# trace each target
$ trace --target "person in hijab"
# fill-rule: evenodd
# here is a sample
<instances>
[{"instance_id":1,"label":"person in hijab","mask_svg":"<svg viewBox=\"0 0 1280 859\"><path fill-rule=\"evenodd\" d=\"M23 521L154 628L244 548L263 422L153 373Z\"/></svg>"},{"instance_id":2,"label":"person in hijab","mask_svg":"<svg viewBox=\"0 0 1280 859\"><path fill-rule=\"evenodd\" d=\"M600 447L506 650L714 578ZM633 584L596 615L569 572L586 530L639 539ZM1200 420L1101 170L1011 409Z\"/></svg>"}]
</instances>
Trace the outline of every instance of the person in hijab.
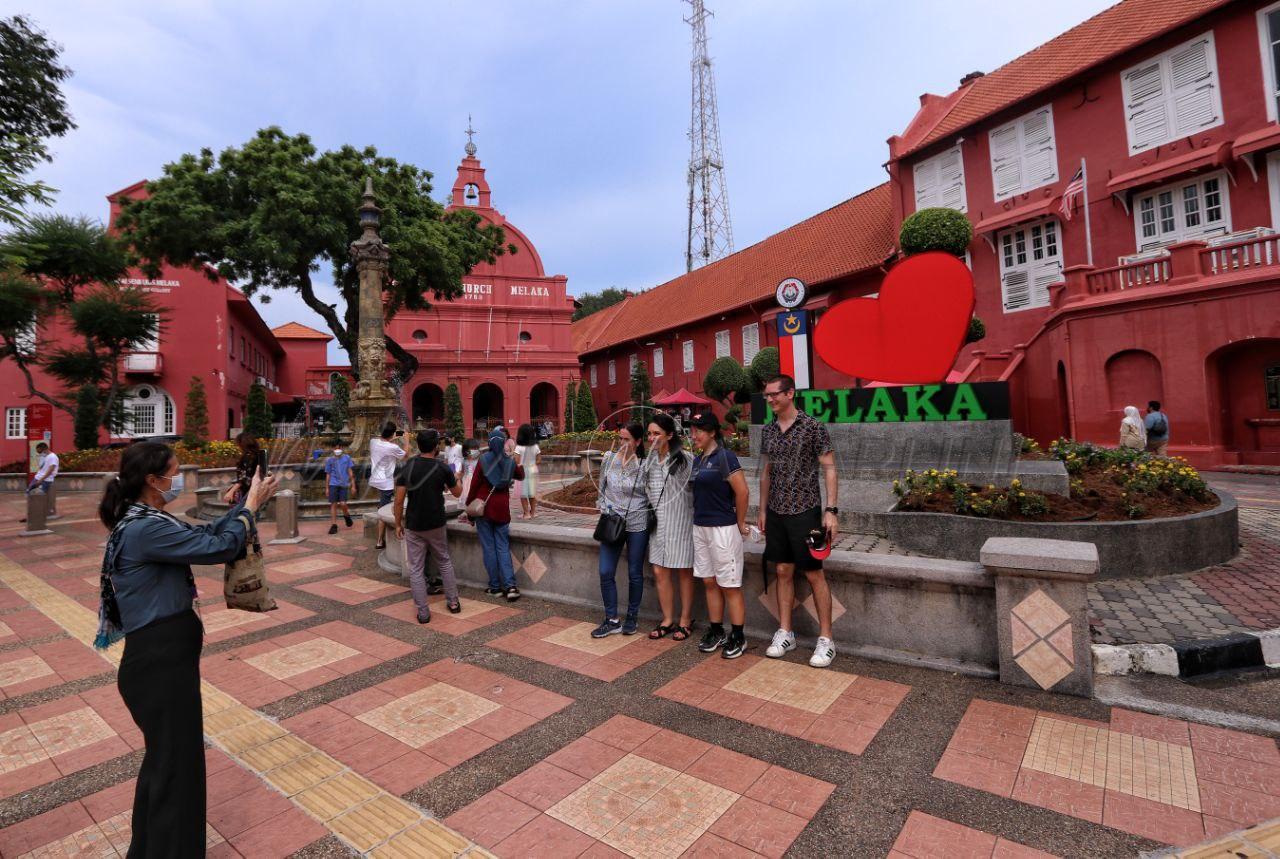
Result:
<instances>
[{"instance_id":1,"label":"person in hijab","mask_svg":"<svg viewBox=\"0 0 1280 859\"><path fill-rule=\"evenodd\" d=\"M524 477L523 469L505 450L507 436L500 430L495 430L488 436L488 450L481 454L464 503L468 505L477 498L485 501L483 515L475 520L489 582L485 592L492 595L500 594L513 603L521 597L516 583L509 546L510 504L510 489L513 481Z\"/></svg>"},{"instance_id":2,"label":"person in hijab","mask_svg":"<svg viewBox=\"0 0 1280 859\"><path fill-rule=\"evenodd\" d=\"M1120 429L1120 447L1135 450L1145 450L1147 441L1147 436L1144 423L1136 406L1125 406L1124 415Z\"/></svg>"}]
</instances>

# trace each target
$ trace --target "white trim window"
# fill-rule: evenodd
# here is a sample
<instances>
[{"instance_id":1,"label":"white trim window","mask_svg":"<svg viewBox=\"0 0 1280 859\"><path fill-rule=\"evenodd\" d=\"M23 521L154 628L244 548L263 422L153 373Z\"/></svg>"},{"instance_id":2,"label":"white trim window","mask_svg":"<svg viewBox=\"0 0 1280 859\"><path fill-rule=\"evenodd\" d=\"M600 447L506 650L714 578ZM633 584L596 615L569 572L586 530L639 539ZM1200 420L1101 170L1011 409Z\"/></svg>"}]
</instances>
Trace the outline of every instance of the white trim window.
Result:
<instances>
[{"instance_id":1,"label":"white trim window","mask_svg":"<svg viewBox=\"0 0 1280 859\"><path fill-rule=\"evenodd\" d=\"M730 356L731 352L730 345L730 334L729 330L723 330L715 332L716 356L717 358Z\"/></svg>"},{"instance_id":2,"label":"white trim window","mask_svg":"<svg viewBox=\"0 0 1280 859\"><path fill-rule=\"evenodd\" d=\"M26 439L26 423L27 411L25 407L8 407L5 411L5 436L7 440Z\"/></svg>"},{"instance_id":3,"label":"white trim window","mask_svg":"<svg viewBox=\"0 0 1280 859\"><path fill-rule=\"evenodd\" d=\"M629 356L629 378L635 374L639 361L637 353Z\"/></svg>"},{"instance_id":4,"label":"white trim window","mask_svg":"<svg viewBox=\"0 0 1280 859\"><path fill-rule=\"evenodd\" d=\"M122 398L122 406L125 417L126 429L117 437L144 437L156 435L170 435L176 433L176 410L172 399L164 391L150 385L142 385L126 390Z\"/></svg>"},{"instance_id":5,"label":"white trim window","mask_svg":"<svg viewBox=\"0 0 1280 859\"><path fill-rule=\"evenodd\" d=\"M616 366L616 360L610 359L607 366L607 372L608 384L611 385L616 384L617 379Z\"/></svg>"},{"instance_id":6,"label":"white trim window","mask_svg":"<svg viewBox=\"0 0 1280 859\"><path fill-rule=\"evenodd\" d=\"M935 207L950 208L967 213L963 160L960 147L956 146L938 155L915 164L913 170L916 210Z\"/></svg>"},{"instance_id":7,"label":"white trim window","mask_svg":"<svg viewBox=\"0 0 1280 859\"><path fill-rule=\"evenodd\" d=\"M1131 155L1224 123L1213 33L1209 32L1130 68L1121 74L1129 151Z\"/></svg>"},{"instance_id":8,"label":"white trim window","mask_svg":"<svg viewBox=\"0 0 1280 859\"><path fill-rule=\"evenodd\" d=\"M664 357L662 347L656 347L653 351L653 375L655 378L664 376Z\"/></svg>"},{"instance_id":9,"label":"white trim window","mask_svg":"<svg viewBox=\"0 0 1280 859\"><path fill-rule=\"evenodd\" d=\"M1155 249L1187 239L1226 234L1231 231L1231 223L1227 180L1224 172L1210 175L1159 188L1136 197L1133 206L1137 250L1141 252Z\"/></svg>"},{"instance_id":10,"label":"white trim window","mask_svg":"<svg viewBox=\"0 0 1280 859\"><path fill-rule=\"evenodd\" d=\"M590 387L595 388L598 386L598 367L594 364L589 367L589 383Z\"/></svg>"},{"instance_id":11,"label":"white trim window","mask_svg":"<svg viewBox=\"0 0 1280 859\"><path fill-rule=\"evenodd\" d=\"M695 371L695 360L694 341L690 340L683 341L682 352L682 362L683 372L687 373L691 373Z\"/></svg>"},{"instance_id":12,"label":"white trim window","mask_svg":"<svg viewBox=\"0 0 1280 859\"><path fill-rule=\"evenodd\" d=\"M997 254L1000 262L1003 309L1006 313L1048 306L1050 297L1048 286L1062 280L1062 262L1059 226L1056 220L1047 220L1038 223L1023 225L1004 231L997 236Z\"/></svg>"},{"instance_id":13,"label":"white trim window","mask_svg":"<svg viewBox=\"0 0 1280 859\"><path fill-rule=\"evenodd\" d=\"M1265 97L1268 119L1273 122L1280 120L1280 2L1262 9L1258 13L1258 31L1262 56L1263 78L1265 89Z\"/></svg>"},{"instance_id":14,"label":"white trim window","mask_svg":"<svg viewBox=\"0 0 1280 859\"><path fill-rule=\"evenodd\" d=\"M742 327L742 345L743 363L745 367L750 364L752 360L759 351L759 324L754 322Z\"/></svg>"},{"instance_id":15,"label":"white trim window","mask_svg":"<svg viewBox=\"0 0 1280 859\"><path fill-rule=\"evenodd\" d=\"M1045 106L991 131L989 137L994 197L999 200L1056 182L1059 179L1052 111L1051 106Z\"/></svg>"},{"instance_id":16,"label":"white trim window","mask_svg":"<svg viewBox=\"0 0 1280 859\"><path fill-rule=\"evenodd\" d=\"M38 326L36 321L32 320L25 326L14 332L14 346L18 354L25 358L30 358L36 355L38 340Z\"/></svg>"}]
</instances>

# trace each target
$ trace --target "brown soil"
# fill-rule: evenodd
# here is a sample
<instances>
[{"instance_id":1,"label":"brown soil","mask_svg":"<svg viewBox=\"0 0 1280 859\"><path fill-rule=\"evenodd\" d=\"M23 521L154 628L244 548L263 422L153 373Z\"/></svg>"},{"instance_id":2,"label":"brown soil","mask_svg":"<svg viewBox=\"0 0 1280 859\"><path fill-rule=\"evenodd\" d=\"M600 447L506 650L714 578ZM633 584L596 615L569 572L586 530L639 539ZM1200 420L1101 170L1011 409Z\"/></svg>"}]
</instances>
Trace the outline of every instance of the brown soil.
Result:
<instances>
[{"instance_id":1,"label":"brown soil","mask_svg":"<svg viewBox=\"0 0 1280 859\"><path fill-rule=\"evenodd\" d=\"M592 478L585 476L576 481L552 492L545 496L545 500L557 504L566 506L594 508L598 497L597 487Z\"/></svg>"},{"instance_id":2,"label":"brown soil","mask_svg":"<svg viewBox=\"0 0 1280 859\"><path fill-rule=\"evenodd\" d=\"M1046 513L1033 516L1023 516L1015 509L1011 509L1008 515L999 518L1016 521L1059 522L1086 521L1126 521L1131 519L1125 509L1125 501L1134 501L1142 506L1144 513L1139 519L1150 519L1182 516L1211 509L1218 505L1219 499L1211 492L1207 500L1201 501L1179 492L1121 498L1123 489L1100 472L1087 472L1076 477L1083 485L1082 490L1073 493L1071 498L1045 493L1049 508ZM906 512L955 513L953 502L949 494L938 493L912 505L910 509L898 507ZM1004 491L982 489L978 493L981 498L992 498Z\"/></svg>"}]
</instances>

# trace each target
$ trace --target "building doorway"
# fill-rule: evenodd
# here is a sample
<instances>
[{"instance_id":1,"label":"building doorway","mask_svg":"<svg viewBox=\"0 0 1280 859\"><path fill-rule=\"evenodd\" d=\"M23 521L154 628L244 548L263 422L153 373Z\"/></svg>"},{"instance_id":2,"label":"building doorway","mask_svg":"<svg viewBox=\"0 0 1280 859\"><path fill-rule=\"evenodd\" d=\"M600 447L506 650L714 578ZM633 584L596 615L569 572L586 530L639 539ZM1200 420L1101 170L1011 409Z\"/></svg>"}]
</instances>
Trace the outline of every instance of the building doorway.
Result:
<instances>
[{"instance_id":1,"label":"building doorway","mask_svg":"<svg viewBox=\"0 0 1280 859\"><path fill-rule=\"evenodd\" d=\"M414 389L412 397L412 413L415 428L420 424L424 427L444 431L444 414L443 391L439 386L433 383L424 383L419 385Z\"/></svg>"},{"instance_id":2,"label":"building doorway","mask_svg":"<svg viewBox=\"0 0 1280 859\"><path fill-rule=\"evenodd\" d=\"M1231 464L1280 465L1280 338L1244 340L1224 347L1211 354L1208 360L1210 384L1216 386L1208 400L1217 406L1219 418L1217 429L1227 462ZM1176 433L1176 416L1170 415Z\"/></svg>"},{"instance_id":3,"label":"building doorway","mask_svg":"<svg viewBox=\"0 0 1280 859\"><path fill-rule=\"evenodd\" d=\"M486 382L477 387L473 395L473 432L478 437L485 437L492 428L504 425L504 396L502 390L497 384Z\"/></svg>"},{"instance_id":4,"label":"building doorway","mask_svg":"<svg viewBox=\"0 0 1280 859\"><path fill-rule=\"evenodd\" d=\"M1059 361L1057 365L1057 391L1059 423L1058 430L1059 438L1073 438L1071 425L1070 402L1070 396L1066 369L1063 362Z\"/></svg>"},{"instance_id":5,"label":"building doorway","mask_svg":"<svg viewBox=\"0 0 1280 859\"><path fill-rule=\"evenodd\" d=\"M530 393L530 421L538 429L549 421L553 430L560 425L560 412L559 393L555 386L548 382L540 382L533 387Z\"/></svg>"}]
</instances>

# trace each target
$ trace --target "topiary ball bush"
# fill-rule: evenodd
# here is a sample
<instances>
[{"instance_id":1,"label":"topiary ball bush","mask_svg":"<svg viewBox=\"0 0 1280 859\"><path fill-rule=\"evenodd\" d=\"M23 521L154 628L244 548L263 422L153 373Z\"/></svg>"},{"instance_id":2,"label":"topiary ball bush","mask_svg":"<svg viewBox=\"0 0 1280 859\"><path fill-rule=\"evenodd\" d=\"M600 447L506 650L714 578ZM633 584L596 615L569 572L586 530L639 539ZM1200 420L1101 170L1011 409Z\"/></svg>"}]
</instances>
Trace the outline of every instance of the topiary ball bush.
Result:
<instances>
[{"instance_id":1,"label":"topiary ball bush","mask_svg":"<svg viewBox=\"0 0 1280 859\"><path fill-rule=\"evenodd\" d=\"M980 341L984 339L986 335L986 330L984 322L978 316L972 316L969 322L965 343L971 343Z\"/></svg>"},{"instance_id":2,"label":"topiary ball bush","mask_svg":"<svg viewBox=\"0 0 1280 859\"><path fill-rule=\"evenodd\" d=\"M972 226L964 214L950 208L927 208L918 211L904 220L899 237L900 246L904 254L909 255L931 251L940 251L962 257L973 238Z\"/></svg>"}]
</instances>

